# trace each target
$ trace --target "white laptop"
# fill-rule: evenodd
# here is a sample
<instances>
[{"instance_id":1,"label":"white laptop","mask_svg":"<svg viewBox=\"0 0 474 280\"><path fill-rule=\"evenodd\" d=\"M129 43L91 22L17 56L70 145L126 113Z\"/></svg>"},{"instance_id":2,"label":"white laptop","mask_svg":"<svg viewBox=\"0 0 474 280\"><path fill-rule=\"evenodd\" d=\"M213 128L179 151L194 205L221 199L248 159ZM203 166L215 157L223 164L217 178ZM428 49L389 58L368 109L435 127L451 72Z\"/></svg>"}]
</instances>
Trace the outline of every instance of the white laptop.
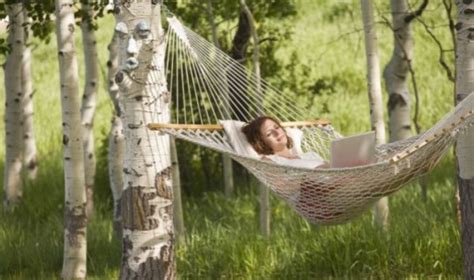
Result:
<instances>
[{"instance_id":1,"label":"white laptop","mask_svg":"<svg viewBox=\"0 0 474 280\"><path fill-rule=\"evenodd\" d=\"M337 168L350 167L367 164L375 162L375 147L376 143L375 138L375 132L373 131L367 133L359 134L334 140L331 143L331 167Z\"/></svg>"}]
</instances>

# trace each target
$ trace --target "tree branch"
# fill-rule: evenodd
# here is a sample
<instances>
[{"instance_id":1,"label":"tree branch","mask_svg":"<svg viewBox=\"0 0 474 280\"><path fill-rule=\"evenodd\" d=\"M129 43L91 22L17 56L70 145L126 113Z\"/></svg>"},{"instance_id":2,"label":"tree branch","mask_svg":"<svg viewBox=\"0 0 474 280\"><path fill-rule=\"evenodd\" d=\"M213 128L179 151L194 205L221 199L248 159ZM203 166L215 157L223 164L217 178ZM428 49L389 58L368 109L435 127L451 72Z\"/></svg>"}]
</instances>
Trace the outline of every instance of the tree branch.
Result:
<instances>
[{"instance_id":1,"label":"tree branch","mask_svg":"<svg viewBox=\"0 0 474 280\"><path fill-rule=\"evenodd\" d=\"M404 21L407 23L409 23L414 19L420 16L422 16L421 15L427 6L429 2L429 0L424 0L418 9L412 12L405 17Z\"/></svg>"},{"instance_id":2,"label":"tree branch","mask_svg":"<svg viewBox=\"0 0 474 280\"><path fill-rule=\"evenodd\" d=\"M421 130L421 126L420 126L418 121L419 119L419 95L416 78L414 69L413 68L411 59L409 59L409 57L405 48L403 48L403 44L399 43L397 38L397 40L396 44L399 44L403 53L404 54L402 58L406 61L408 70L410 74L414 93L415 99L415 109L414 114L413 121L417 134L419 134ZM387 26L391 29L394 34L396 32L395 31L389 20L385 16L381 16Z\"/></svg>"},{"instance_id":3,"label":"tree branch","mask_svg":"<svg viewBox=\"0 0 474 280\"><path fill-rule=\"evenodd\" d=\"M449 50L444 49L441 42L431 30L429 26L422 20L419 17L418 20L424 27L427 32L430 36L435 42L439 49L439 62L441 65L445 70L449 80L454 83L455 79L453 72L450 68L448 64L445 60L444 52L449 52Z\"/></svg>"},{"instance_id":4,"label":"tree branch","mask_svg":"<svg viewBox=\"0 0 474 280\"><path fill-rule=\"evenodd\" d=\"M453 45L453 49L456 50L456 38L455 25L454 20L451 13L452 9L452 2L449 0L443 0L443 4L447 13L449 25L449 28Z\"/></svg>"}]
</instances>

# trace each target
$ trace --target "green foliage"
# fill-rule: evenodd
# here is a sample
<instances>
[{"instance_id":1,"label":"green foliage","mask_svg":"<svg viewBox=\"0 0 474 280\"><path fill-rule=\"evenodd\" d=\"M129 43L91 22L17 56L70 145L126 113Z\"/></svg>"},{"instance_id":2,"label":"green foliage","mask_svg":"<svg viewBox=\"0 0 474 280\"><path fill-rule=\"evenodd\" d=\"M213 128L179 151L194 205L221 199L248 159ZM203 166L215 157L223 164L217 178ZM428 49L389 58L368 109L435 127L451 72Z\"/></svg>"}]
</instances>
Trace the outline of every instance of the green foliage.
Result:
<instances>
[{"instance_id":1,"label":"green foliage","mask_svg":"<svg viewBox=\"0 0 474 280\"><path fill-rule=\"evenodd\" d=\"M54 22L52 18L52 14L54 14L55 7L54 5L54 1L42 1L39 3L35 1L27 1L23 4L27 11L28 16L32 19L31 25L31 29L33 33L33 36L37 37L48 42L50 39L50 33L52 33L54 29Z\"/></svg>"},{"instance_id":2,"label":"green foliage","mask_svg":"<svg viewBox=\"0 0 474 280\"><path fill-rule=\"evenodd\" d=\"M278 62L274 57L274 53L277 48L288 39L291 34L291 21L296 15L296 7L293 1L286 0L276 1L255 0L246 2L249 8L252 13L257 25L257 32L261 42L260 44L261 60L266 62L262 64L262 72L263 77L268 77L275 73L278 68ZM180 6L171 5L170 9L192 29L202 36L212 41L211 35L212 31L212 27L210 23L212 17L218 31L218 43L225 52L229 52L236 29L237 20L241 11L239 1L229 0L224 1L204 1L188 2L184 5ZM248 55L250 57L252 53L252 48L249 48ZM203 14L203 16L196 16L196 14ZM247 64L251 67L251 61Z\"/></svg>"},{"instance_id":3,"label":"green foliage","mask_svg":"<svg viewBox=\"0 0 474 280\"><path fill-rule=\"evenodd\" d=\"M221 158L219 154L178 141L183 187L183 197L187 244L177 247L178 278L187 279L401 279L424 279L428 278L457 279L462 278L462 267L459 228L454 215L454 165L452 156L448 156L430 175L429 194L427 203L421 203L415 183L390 197L390 230L385 236L373 228L370 212L350 223L338 226L324 227L308 224L279 199L272 197L272 235L267 239L259 235L257 186L250 176L235 169L236 193L231 200L222 195ZM338 130L346 134L369 130L369 112L365 78L365 58L358 1L305 1L292 1L298 13L286 21L279 18L284 11L277 11L281 1L249 2L250 9L255 12L261 39L270 38L261 44L264 76L299 105L308 109L308 114L317 114L330 119ZM45 42L33 37L34 50L33 65L35 96L35 124L40 166L38 179L34 184L26 182L24 194L25 200L16 211L10 214L0 212L0 279L58 279L61 270L63 246L63 179L58 68L54 42ZM120 264L120 241L114 237L112 229L112 203L106 166L107 142L112 106L105 89L101 86L94 130L96 137L98 165L95 195L96 214L88 227L88 279L118 279ZM422 105L421 122L423 128L428 128L452 107L452 86L437 61L438 51L422 26L415 23L415 67ZM227 50L235 28L239 9L236 1L212 2L215 6L216 21L219 25L219 42ZM198 9L198 2L189 4L195 9L186 6L170 7L179 17L184 16L197 32L210 37L210 30L204 9ZM108 55L106 47L110 40L114 22L111 15L101 19L97 35L101 65L106 63ZM390 31L385 25L378 25L380 51L383 65L389 60L393 43ZM446 19L440 9L432 8L425 13L423 19L432 24ZM450 49L449 36L443 27L432 26L446 48ZM263 5L273 12L275 16L267 16ZM379 13L387 13L386 6L379 6ZM79 39L77 55L82 62ZM236 7L228 13L225 5ZM4 94L0 93L0 104L4 103ZM0 158L4 158L4 146L0 150ZM0 133L0 142L4 143L4 134ZM0 130L4 130L4 123L0 121Z\"/></svg>"},{"instance_id":4,"label":"green foliage","mask_svg":"<svg viewBox=\"0 0 474 280\"><path fill-rule=\"evenodd\" d=\"M51 38L51 34L54 30L55 26L54 16L55 10L55 1L50 0L46 1L13 0L11 0L5 3L0 3L0 18L4 18L7 16L6 11L6 5L17 3L22 3L30 20L30 22L24 24L24 28L27 33L31 30L33 36L42 40L49 44ZM76 6L75 18L80 22L83 20L88 22L91 27L95 30L98 28L97 19L103 17L104 15L107 2L103 1L80 0L81 5L88 4L94 12L94 14L90 15L81 8L81 6ZM10 47L4 39L0 39L0 54L6 55L9 51Z\"/></svg>"}]
</instances>

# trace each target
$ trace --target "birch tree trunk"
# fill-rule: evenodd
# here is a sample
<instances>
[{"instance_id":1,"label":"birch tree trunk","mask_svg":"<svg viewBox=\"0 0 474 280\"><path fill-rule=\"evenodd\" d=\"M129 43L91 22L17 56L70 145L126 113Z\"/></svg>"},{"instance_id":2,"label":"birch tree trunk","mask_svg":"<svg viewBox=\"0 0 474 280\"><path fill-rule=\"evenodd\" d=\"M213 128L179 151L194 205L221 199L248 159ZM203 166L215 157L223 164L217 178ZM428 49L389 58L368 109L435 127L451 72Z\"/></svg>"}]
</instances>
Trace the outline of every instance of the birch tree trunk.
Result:
<instances>
[{"instance_id":1,"label":"birch tree trunk","mask_svg":"<svg viewBox=\"0 0 474 280\"><path fill-rule=\"evenodd\" d=\"M456 144L456 154L458 170L457 174L457 178L461 202L461 230L463 254L464 274L465 279L474 279L474 152L474 130L471 126L465 133L460 135ZM457 0L458 16L459 21L456 25L457 32L456 63L456 101L458 102L474 92L474 3L471 1L463 1Z\"/></svg>"},{"instance_id":2,"label":"birch tree trunk","mask_svg":"<svg viewBox=\"0 0 474 280\"><path fill-rule=\"evenodd\" d=\"M123 115L125 140L124 177L124 186L122 196L123 249L120 279L175 279L173 212L173 193L171 175L170 144L169 136L152 132L147 129L147 124L152 122L169 123L170 114L169 107L169 99L164 72L165 39L163 30L161 26L160 7L155 1L136 1L120 2L116 8L116 30L119 34L119 61L123 61L116 76L116 81L120 87L121 101L124 111Z\"/></svg>"},{"instance_id":3,"label":"birch tree trunk","mask_svg":"<svg viewBox=\"0 0 474 280\"><path fill-rule=\"evenodd\" d=\"M175 138L171 138L170 141L172 172L173 189L174 197L174 224L176 232L177 240L179 243L184 244L185 242L185 234L186 228L185 230L183 211L182 207L180 175L179 163L178 159L176 146L176 142Z\"/></svg>"},{"instance_id":4,"label":"birch tree trunk","mask_svg":"<svg viewBox=\"0 0 474 280\"><path fill-rule=\"evenodd\" d=\"M31 68L31 49L26 44L28 40L28 29L25 29L25 44L22 65L22 92L24 93L23 104L23 116L22 120L23 124L23 169L29 179L33 181L36 177L38 168L37 159L37 151L35 138L33 118L34 114L33 101L33 88ZM27 11L24 9L23 14L25 22L29 21Z\"/></svg>"},{"instance_id":5,"label":"birch tree trunk","mask_svg":"<svg viewBox=\"0 0 474 280\"><path fill-rule=\"evenodd\" d=\"M107 63L108 71L108 92L114 106L111 128L109 135L108 169L110 184L114 202L114 214L113 218L114 230L117 236L121 238L122 234L122 226L121 203L122 190L124 185L123 176L123 168L124 152L125 146L124 141L123 126L121 116L121 109L119 103L119 88L115 80L115 76L118 70L119 61L118 58L118 39L117 32L114 32L112 39L108 47L109 53L109 59Z\"/></svg>"},{"instance_id":6,"label":"birch tree trunk","mask_svg":"<svg viewBox=\"0 0 474 280\"><path fill-rule=\"evenodd\" d=\"M231 197L234 191L234 183L233 168L232 159L226 154L222 154L223 169L224 183L224 193L227 198ZM217 34L217 27L215 23L214 18L212 7L212 0L207 0L207 11L210 25L211 25L212 36L213 42L216 47L220 49L220 45L218 41ZM226 100L224 104L229 104L229 100ZM228 99L229 95L227 92L226 96ZM225 113L229 110L224 110ZM232 118L229 115L228 118Z\"/></svg>"},{"instance_id":7,"label":"birch tree trunk","mask_svg":"<svg viewBox=\"0 0 474 280\"><path fill-rule=\"evenodd\" d=\"M122 236L122 222L121 203L122 191L124 184L123 171L123 167L125 144L125 138L123 132L123 128L122 119L118 116L114 114L112 121L111 130L109 136L108 169L111 189L114 202L113 229L116 235L121 238Z\"/></svg>"},{"instance_id":8,"label":"birch tree trunk","mask_svg":"<svg viewBox=\"0 0 474 280\"><path fill-rule=\"evenodd\" d=\"M74 39L75 24L73 0L56 0L55 4L56 13L56 29L60 77L61 100L62 108L64 159L65 186L64 225L64 253L62 277L66 279L86 279L86 227L87 223L86 208L86 195L84 173L84 159L81 129L81 120L78 69Z\"/></svg>"},{"instance_id":9,"label":"birch tree trunk","mask_svg":"<svg viewBox=\"0 0 474 280\"><path fill-rule=\"evenodd\" d=\"M389 95L389 100L387 105L389 116L389 122L390 142L405 139L411 136L410 99L410 94L408 88L409 66L413 58L413 41L410 23L404 19L410 14L408 4L406 0L390 0L393 26L394 46L391 59L384 71L384 77L387 91Z\"/></svg>"},{"instance_id":10,"label":"birch tree trunk","mask_svg":"<svg viewBox=\"0 0 474 280\"><path fill-rule=\"evenodd\" d=\"M259 54L259 40L258 35L256 31L255 21L252 14L250 10L246 4L245 0L240 0L243 9L248 19L249 24L254 47L253 54L253 59L254 73L257 80L257 92L261 94L261 86L260 79L261 75L260 71ZM260 219L260 230L263 236L270 236L270 219L271 221L270 210L271 210L269 196L269 189L263 184L259 182L259 187Z\"/></svg>"},{"instance_id":11,"label":"birch tree trunk","mask_svg":"<svg viewBox=\"0 0 474 280\"><path fill-rule=\"evenodd\" d=\"M366 54L367 58L367 75L370 110L372 130L375 130L377 144L385 143L385 129L383 119L383 111L380 74L380 62L377 45L377 39L374 18L373 4L371 0L361 0L361 5L364 29ZM388 197L383 197L374 206L374 222L383 229L386 229L388 225L388 215L389 211L388 204Z\"/></svg>"},{"instance_id":12,"label":"birch tree trunk","mask_svg":"<svg viewBox=\"0 0 474 280\"><path fill-rule=\"evenodd\" d=\"M25 43L24 41L25 37L23 25L24 19L22 10L23 4L8 4L6 7L10 25L8 31L8 44L11 48L11 52L7 56L4 68L5 74L5 91L6 95L5 110L5 152L4 179L4 210L8 211L13 209L20 201L22 196L22 187L21 174L23 157L22 152L22 126L21 122L22 112L22 106L24 95L22 84L22 65Z\"/></svg>"},{"instance_id":13,"label":"birch tree trunk","mask_svg":"<svg viewBox=\"0 0 474 280\"><path fill-rule=\"evenodd\" d=\"M411 12L407 0L391 0L392 26L394 37L394 47L391 60L387 65L384 72L384 76L386 84L386 88L389 95L389 100L387 106L389 117L389 122L390 142L409 138L411 135L411 119L410 115L411 109L411 105L410 94L408 88L408 78L410 73L410 69L414 73L411 67L413 59L413 39L411 27L411 23L415 17L420 15L427 5L428 1L424 1L419 10L415 12ZM425 174L418 179L421 187L421 196L424 202L427 198L427 189L428 181ZM418 134L419 132L419 126L415 123ZM416 95L416 83L414 82Z\"/></svg>"},{"instance_id":14,"label":"birch tree trunk","mask_svg":"<svg viewBox=\"0 0 474 280\"><path fill-rule=\"evenodd\" d=\"M81 25L82 37L84 49L85 71L85 83L81 110L82 130L84 150L84 165L87 200L87 216L91 217L93 210L93 196L94 182L96 170L96 160L93 128L94 118L96 107L96 100L99 77L98 58L95 34L91 23L94 15L94 11L90 4L89 0L81 2L82 11L86 16L82 18Z\"/></svg>"}]
</instances>

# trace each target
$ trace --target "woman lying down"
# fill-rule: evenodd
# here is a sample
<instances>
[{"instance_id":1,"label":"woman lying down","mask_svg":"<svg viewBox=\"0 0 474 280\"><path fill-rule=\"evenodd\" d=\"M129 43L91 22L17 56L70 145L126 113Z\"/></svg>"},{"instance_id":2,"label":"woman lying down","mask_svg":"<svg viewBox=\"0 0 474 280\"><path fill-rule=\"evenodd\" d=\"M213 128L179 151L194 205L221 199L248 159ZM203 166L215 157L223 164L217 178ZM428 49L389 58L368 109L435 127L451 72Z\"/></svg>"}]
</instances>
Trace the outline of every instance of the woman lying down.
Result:
<instances>
[{"instance_id":1,"label":"woman lying down","mask_svg":"<svg viewBox=\"0 0 474 280\"><path fill-rule=\"evenodd\" d=\"M314 152L309 152L301 154L295 154L291 149L293 146L293 141L287 134L285 130L281 125L278 120L268 116L263 116L255 119L242 127L242 131L245 135L248 141L259 155L263 155L262 159L270 160L278 164L309 168L328 168L329 164L323 160L321 156Z\"/></svg>"}]
</instances>

